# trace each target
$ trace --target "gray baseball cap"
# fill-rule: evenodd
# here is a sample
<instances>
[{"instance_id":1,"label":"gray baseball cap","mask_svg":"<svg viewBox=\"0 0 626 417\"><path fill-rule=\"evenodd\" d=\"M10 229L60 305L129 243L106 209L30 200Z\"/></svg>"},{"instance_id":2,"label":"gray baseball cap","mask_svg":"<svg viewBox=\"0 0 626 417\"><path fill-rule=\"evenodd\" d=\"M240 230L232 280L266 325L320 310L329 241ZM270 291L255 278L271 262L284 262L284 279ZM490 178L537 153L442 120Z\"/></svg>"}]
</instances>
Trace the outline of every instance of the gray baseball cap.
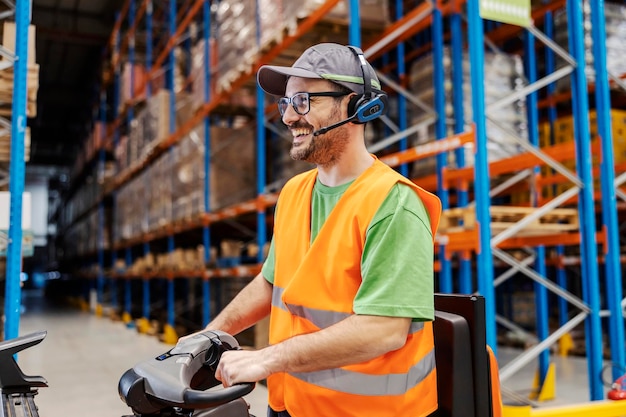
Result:
<instances>
[{"instance_id":1,"label":"gray baseball cap","mask_svg":"<svg viewBox=\"0 0 626 417\"><path fill-rule=\"evenodd\" d=\"M341 85L359 94L364 94L363 71L358 57L350 47L333 43L321 43L307 49L291 67L264 65L258 70L257 77L258 84L266 93L276 96L284 96L288 78L292 76L316 79L325 79ZM380 91L381 85L371 65L367 63L372 88Z\"/></svg>"}]
</instances>

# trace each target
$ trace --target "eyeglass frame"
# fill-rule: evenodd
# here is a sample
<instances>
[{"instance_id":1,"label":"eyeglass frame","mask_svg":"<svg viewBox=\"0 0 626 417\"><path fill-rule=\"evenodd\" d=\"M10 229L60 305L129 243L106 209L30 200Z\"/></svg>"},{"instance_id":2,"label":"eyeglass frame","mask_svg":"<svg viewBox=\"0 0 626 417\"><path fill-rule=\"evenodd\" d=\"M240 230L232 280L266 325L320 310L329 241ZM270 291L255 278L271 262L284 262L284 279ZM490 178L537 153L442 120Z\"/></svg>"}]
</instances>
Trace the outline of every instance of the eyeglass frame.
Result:
<instances>
[{"instance_id":1,"label":"eyeglass frame","mask_svg":"<svg viewBox=\"0 0 626 417\"><path fill-rule=\"evenodd\" d=\"M352 92L332 91L325 92L300 92L296 93L290 97L283 97L279 98L277 105L281 117L284 115L290 103L295 112L299 115L304 116L310 112L311 106L310 97L336 97L334 98L343 97L348 95ZM303 94L307 96L308 108L306 112L302 113L298 111L298 110L293 102L293 98L297 96ZM281 112L281 103L286 103L283 110Z\"/></svg>"}]
</instances>

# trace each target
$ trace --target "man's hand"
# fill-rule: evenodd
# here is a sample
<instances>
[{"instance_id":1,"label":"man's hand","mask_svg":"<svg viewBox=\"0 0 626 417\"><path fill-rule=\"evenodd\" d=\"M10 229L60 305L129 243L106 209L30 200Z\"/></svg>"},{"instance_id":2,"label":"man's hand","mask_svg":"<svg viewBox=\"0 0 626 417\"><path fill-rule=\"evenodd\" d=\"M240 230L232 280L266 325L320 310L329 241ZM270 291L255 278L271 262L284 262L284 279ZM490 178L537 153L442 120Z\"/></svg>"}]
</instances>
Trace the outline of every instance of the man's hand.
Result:
<instances>
[{"instance_id":1,"label":"man's hand","mask_svg":"<svg viewBox=\"0 0 626 417\"><path fill-rule=\"evenodd\" d=\"M267 378L272 372L267 364L267 360L261 351L241 350L234 350L224 352L221 357L215 376L217 380L221 381L224 387L228 387L238 383L251 382L256 382Z\"/></svg>"}]
</instances>

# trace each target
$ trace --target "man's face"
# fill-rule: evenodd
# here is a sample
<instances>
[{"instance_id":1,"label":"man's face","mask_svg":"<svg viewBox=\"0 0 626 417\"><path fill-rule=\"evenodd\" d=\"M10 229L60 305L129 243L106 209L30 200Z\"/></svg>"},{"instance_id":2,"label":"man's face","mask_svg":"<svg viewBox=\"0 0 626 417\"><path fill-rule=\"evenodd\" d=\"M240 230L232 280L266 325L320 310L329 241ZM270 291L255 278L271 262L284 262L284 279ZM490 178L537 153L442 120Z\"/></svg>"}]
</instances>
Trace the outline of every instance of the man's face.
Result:
<instances>
[{"instance_id":1,"label":"man's face","mask_svg":"<svg viewBox=\"0 0 626 417\"><path fill-rule=\"evenodd\" d=\"M349 140L348 130L343 126L336 128L318 136L313 136L314 131L330 125L347 118L347 95L339 99L332 97L320 96L308 97L309 111L303 115L298 113L290 102L286 107L282 119L283 123L289 128L293 136L292 147L289 155L295 160L301 160L322 166L332 166L344 151ZM307 108L299 96L297 101L292 97L298 93L311 93L330 92L335 91L330 81L295 77L291 77L287 84L285 96L293 100L302 113Z\"/></svg>"}]
</instances>

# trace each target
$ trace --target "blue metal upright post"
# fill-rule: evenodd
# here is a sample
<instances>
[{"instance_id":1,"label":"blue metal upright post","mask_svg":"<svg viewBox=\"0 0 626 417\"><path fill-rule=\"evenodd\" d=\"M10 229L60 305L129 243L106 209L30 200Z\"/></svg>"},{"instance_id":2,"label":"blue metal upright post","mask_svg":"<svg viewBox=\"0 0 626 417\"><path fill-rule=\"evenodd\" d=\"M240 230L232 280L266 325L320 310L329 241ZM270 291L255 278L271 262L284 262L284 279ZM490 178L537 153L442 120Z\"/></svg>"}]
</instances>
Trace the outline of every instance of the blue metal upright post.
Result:
<instances>
[{"instance_id":1,"label":"blue metal upright post","mask_svg":"<svg viewBox=\"0 0 626 417\"><path fill-rule=\"evenodd\" d=\"M266 134L264 120L265 122L265 92L257 85L257 113L256 117L257 121L257 195L261 195L265 192L266 178L266 173L265 169L266 163ZM264 205L259 204L257 210L257 238L259 250L258 251L257 260L259 263L263 262L263 249L266 243L267 238L266 215L266 210Z\"/></svg>"},{"instance_id":2,"label":"blue metal upright post","mask_svg":"<svg viewBox=\"0 0 626 417\"><path fill-rule=\"evenodd\" d=\"M142 317L138 323L138 329L141 331L147 331L150 327L150 321L149 323L151 312L150 304L151 296L151 285L150 278L144 277L142 280ZM146 6L146 57L145 61L146 69L146 73L149 74L152 67L152 41L153 35L152 31L153 21L153 9L152 0L148 0ZM150 99L152 92L150 79L146 81L146 100ZM149 242L143 242L143 253L144 257L150 254L151 251ZM134 46L134 34L132 40ZM134 92L134 83L132 88Z\"/></svg>"},{"instance_id":3,"label":"blue metal upright post","mask_svg":"<svg viewBox=\"0 0 626 417\"><path fill-rule=\"evenodd\" d=\"M129 82L130 86L130 92L131 98L135 91L135 78L134 74L135 58L135 36L133 31L133 35L129 38L128 45L128 62L130 66L130 78ZM129 9L128 13L129 25L134 25L135 21L135 0L129 0ZM128 105L127 120L129 128L134 118L134 109L132 105Z\"/></svg>"},{"instance_id":4,"label":"blue metal upright post","mask_svg":"<svg viewBox=\"0 0 626 417\"><path fill-rule=\"evenodd\" d=\"M124 284L125 288L124 295L124 311L123 315L124 317L123 321L125 322L128 327L134 327L134 323L132 319L132 291L131 278L127 277L126 276ZM132 256L130 248L125 248L125 259L126 267L129 268L132 263Z\"/></svg>"},{"instance_id":5,"label":"blue metal upright post","mask_svg":"<svg viewBox=\"0 0 626 417\"><path fill-rule=\"evenodd\" d=\"M475 206L479 232L479 246L477 254L477 277L479 293L485 297L486 323L487 344L495 351L497 347L496 330L496 316L493 262L491 251L491 225L489 188L490 184L489 169L487 157L487 143L485 109L484 66L484 36L483 21L479 14L479 6L478 1L468 1L467 6L470 65L472 92L473 115L475 127L475 160L474 164L475 196Z\"/></svg>"},{"instance_id":6,"label":"blue metal upright post","mask_svg":"<svg viewBox=\"0 0 626 417\"><path fill-rule=\"evenodd\" d=\"M128 41L128 62L131 68L130 73L130 78L129 82L130 86L130 94L132 99L135 92L135 73L134 69L135 63L135 33L134 30ZM148 313L146 313L146 298L148 301L150 297L149 293L150 285L144 277L143 288L144 312L143 316L137 324L137 328L141 331L145 331L148 325L149 313L149 300L147 306ZM128 20L131 27L135 25L136 4L134 0L130 0L129 3ZM127 123L129 130L134 118L134 109L133 105L129 105L127 111ZM146 255L144 246L144 255Z\"/></svg>"},{"instance_id":7,"label":"blue metal upright post","mask_svg":"<svg viewBox=\"0 0 626 417\"><path fill-rule=\"evenodd\" d=\"M117 120L118 116L118 110L120 99L120 66L117 61L114 69L113 90L112 104L111 102L113 120ZM122 304L122 320L127 326L131 326L132 320L130 312L130 283L127 277L124 284L124 301ZM119 55L120 45L120 34L116 31L113 49L113 57ZM120 137L120 130L116 127L113 133L113 149L117 148ZM131 264L131 255L128 249L124 256L126 270ZM114 208L116 207L117 195L117 189L112 194L112 203ZM117 256L115 249L112 253L112 263L115 267ZM114 224L116 220L116 210L113 210L113 216L112 220ZM116 23L121 17L119 11L116 15Z\"/></svg>"},{"instance_id":8,"label":"blue metal upright post","mask_svg":"<svg viewBox=\"0 0 626 417\"><path fill-rule=\"evenodd\" d=\"M360 5L359 0L349 0L349 26L348 28L349 44L357 47L361 47L361 36L360 13Z\"/></svg>"},{"instance_id":9,"label":"blue metal upright post","mask_svg":"<svg viewBox=\"0 0 626 417\"><path fill-rule=\"evenodd\" d=\"M103 202L98 202L97 219L98 224L97 239L97 252L98 268L96 281L97 291L97 298L96 315L101 316L104 302L104 289L105 285L104 272L104 249L102 248L104 236L104 206ZM98 161L104 161L104 151L100 149Z\"/></svg>"},{"instance_id":10,"label":"blue metal upright post","mask_svg":"<svg viewBox=\"0 0 626 417\"><path fill-rule=\"evenodd\" d=\"M256 168L257 180L257 198L265 193L265 187L267 182L266 173L267 160L266 143L265 114L265 92L257 85L256 102L257 108L256 112L257 128L256 134L257 162ZM257 204L257 239L258 247L257 260L260 264L264 260L263 253L263 249L266 243L267 237L266 207L262 204ZM351 0L349 5L350 9L350 28L354 18L354 12L358 17L358 3L354 5L355 1ZM350 31L350 44L356 46L360 46L360 39L354 38L351 28ZM257 37L257 44L261 38ZM358 34L360 36L360 30Z\"/></svg>"},{"instance_id":11,"label":"blue metal upright post","mask_svg":"<svg viewBox=\"0 0 626 417\"><path fill-rule=\"evenodd\" d=\"M166 71L166 87L169 91L170 96L169 119L169 133L173 134L176 128L176 96L174 78L175 59L174 48L171 48L168 57L168 67ZM175 319L175 295L174 278L167 278L167 324L165 327L165 340L171 343L176 343L177 337L174 329ZM170 39L174 37L176 30L176 17L177 7L176 0L170 0L169 4L168 23L168 30ZM167 237L168 247L168 252L172 253L175 247L173 234ZM168 156L171 157L171 149Z\"/></svg>"},{"instance_id":12,"label":"blue metal upright post","mask_svg":"<svg viewBox=\"0 0 626 417\"><path fill-rule=\"evenodd\" d=\"M18 1L15 5L15 17L16 23L14 77L13 91L9 180L10 202L9 227L9 241L7 251L5 305L5 339L10 339L18 337L21 301L20 277L22 268L22 201L24 188L25 166L24 143L26 124L28 44L28 32L31 16L31 1Z\"/></svg>"},{"instance_id":13,"label":"blue metal upright post","mask_svg":"<svg viewBox=\"0 0 626 417\"><path fill-rule=\"evenodd\" d=\"M167 278L167 322L173 329L175 322L175 312L174 308L175 302L175 295L174 278ZM168 252L173 254L174 248L174 240L173 236L168 236Z\"/></svg>"},{"instance_id":14,"label":"blue metal upright post","mask_svg":"<svg viewBox=\"0 0 626 417\"><path fill-rule=\"evenodd\" d=\"M616 194L614 184L615 177L612 130L611 125L611 106L606 61L606 35L604 5L604 0L591 0L591 26L593 41L593 51L595 75L595 87L597 130L601 140L602 158L600 165L601 195L603 228L606 235L605 262L606 298L608 307L610 311L609 322L609 327L611 358L614 364L613 371L613 380L621 376L619 370L623 369L625 364L624 343L624 319L621 306L622 296L622 275L620 259L619 227L617 217L617 209Z\"/></svg>"},{"instance_id":15,"label":"blue metal upright post","mask_svg":"<svg viewBox=\"0 0 626 417\"><path fill-rule=\"evenodd\" d=\"M150 320L150 297L151 299L150 289L151 279L147 277L142 277L142 316L137 322L137 329L141 332L147 332L151 329ZM152 67L152 1L148 0L146 4L146 58L145 62L146 68L146 74L149 74ZM128 49L129 60L134 63L135 51L135 31L132 36L128 41L129 45ZM128 16L129 14L130 25L135 25L135 6L133 1L129 8ZM147 102L152 94L152 87L149 79L146 83L146 100ZM143 242L143 257L150 255L150 242ZM134 75L131 74L131 91L135 91ZM129 111L132 112L132 107Z\"/></svg>"},{"instance_id":16,"label":"blue metal upright post","mask_svg":"<svg viewBox=\"0 0 626 417\"><path fill-rule=\"evenodd\" d=\"M568 303L566 299L562 297L558 297L558 315L559 327L563 326L569 321L568 310ZM552 102L547 108L548 120L550 127L550 133L549 144L554 145L554 134L555 124L557 117L557 108ZM555 61L555 53L549 48L545 48L545 70L546 74L550 74L554 72L556 68ZM567 276L565 268L559 261L556 267L556 279L557 283L562 289L567 290ZM548 38L554 39L554 28L553 13L549 11L544 18L544 32ZM565 250L563 245L557 245L556 249L557 259L562 260L565 254ZM555 83L551 83L546 86L547 95L550 97L556 93L556 87ZM548 0L544 0L544 3L548 3ZM554 186L550 186L554 190Z\"/></svg>"},{"instance_id":17,"label":"blue metal upright post","mask_svg":"<svg viewBox=\"0 0 626 417\"><path fill-rule=\"evenodd\" d=\"M106 91L102 89L100 96L100 130L99 134L101 135L100 139L101 141L100 145L101 147L100 152L103 153L105 152L104 148L106 144L107 137L106 136L107 129L106 128L107 98ZM115 311L118 306L118 298L117 280L111 277L106 280L110 284L111 304L111 308ZM116 258L115 251L111 248L111 266L115 268ZM99 159L104 160L103 154ZM104 260L102 258L102 267L103 269ZM111 246L113 243L113 239L111 239ZM104 227L104 223L100 226Z\"/></svg>"},{"instance_id":18,"label":"blue metal upright post","mask_svg":"<svg viewBox=\"0 0 626 417\"><path fill-rule=\"evenodd\" d=\"M594 186L593 182L590 143L589 110L587 82L585 71L585 47L584 40L582 4L577 0L567 0L567 18L570 48L570 52L577 64L572 75L572 103L575 129L577 173L583 185L579 193L582 281L583 297L590 310L585 322L586 344L589 376L590 400L600 400L603 396L603 388L601 379L602 363L602 338L601 331L599 285L594 206Z\"/></svg>"},{"instance_id":19,"label":"blue metal upright post","mask_svg":"<svg viewBox=\"0 0 626 417\"><path fill-rule=\"evenodd\" d=\"M437 1L433 9L431 30L432 34L433 56L433 76L434 98L434 108L438 115L435 127L436 141L446 137L446 116L444 66L443 16ZM439 277L439 291L443 293L453 293L452 272L451 261L448 256L445 245L440 245L439 252L439 262L440 266ZM447 166L447 153L438 153L436 157L437 175L437 194L441 201L444 210L449 208L448 187L443 181L443 173Z\"/></svg>"},{"instance_id":20,"label":"blue metal upright post","mask_svg":"<svg viewBox=\"0 0 626 417\"><path fill-rule=\"evenodd\" d=\"M547 287L534 281L536 318L536 328L539 341L545 340L549 335L549 330L548 321L549 317L548 306L548 298ZM525 32L524 41L524 48L525 58L524 62L526 77L530 84L536 82L537 78L537 64L535 46L535 38L533 34L529 32ZM537 93L533 92L526 97L527 114L529 142L535 147L539 147L538 130L539 120L537 100ZM539 356L539 386L542 385L548 372L549 362L549 350L545 349ZM535 270L542 276L546 276L545 247L541 245L535 248L536 253ZM538 195L531 195L531 204L537 207ZM534 175L537 176L540 172L540 167L534 167ZM530 189L535 193L538 191Z\"/></svg>"},{"instance_id":21,"label":"blue metal upright post","mask_svg":"<svg viewBox=\"0 0 626 417\"><path fill-rule=\"evenodd\" d=\"M405 42L399 42L396 48L396 52L397 72L399 84L405 88L406 71L405 54ZM402 94L397 94L398 112L398 127L399 131L404 131L408 128L407 105L407 98ZM396 0L396 19L399 20L403 17L403 0ZM400 173L405 177L409 177L409 168L408 164L402 164L399 168ZM405 151L407 148L407 138L405 136L398 142L399 146L399 151Z\"/></svg>"},{"instance_id":22,"label":"blue metal upright post","mask_svg":"<svg viewBox=\"0 0 626 417\"><path fill-rule=\"evenodd\" d=\"M462 133L465 129L464 101L463 82L463 37L462 16L460 12L455 12L450 17L451 47L451 63L454 118L454 130L455 134ZM470 251L464 251L460 254L459 267L459 287L458 291L463 294L469 294L473 292L472 285L471 264ZM457 203L458 207L466 207L468 204L468 197L467 184L457 190ZM455 158L457 168L462 168L466 166L465 157L465 148L459 148L455 150Z\"/></svg>"},{"instance_id":23,"label":"blue metal upright post","mask_svg":"<svg viewBox=\"0 0 626 417\"><path fill-rule=\"evenodd\" d=\"M211 71L210 71L211 59L210 37L211 29L210 0L204 0L203 9L203 28L204 50L204 102L207 103L211 101ZM204 144L205 151L204 158L204 203L205 213L209 213L211 209L210 199L211 191L210 183L211 179L210 159L211 153L211 125L209 116L205 116L204 121L204 133L205 131ZM205 278L202 282L203 297L202 318L203 327L211 321L210 306L211 299L209 279ZM211 260L211 251L210 226L204 226L203 231L204 259L204 265L208 265Z\"/></svg>"},{"instance_id":24,"label":"blue metal upright post","mask_svg":"<svg viewBox=\"0 0 626 417\"><path fill-rule=\"evenodd\" d=\"M146 325L150 318L150 301L151 297L150 279L144 277L142 280L142 320L145 320ZM150 246L148 242L144 242L143 249L144 257L150 253Z\"/></svg>"},{"instance_id":25,"label":"blue metal upright post","mask_svg":"<svg viewBox=\"0 0 626 417\"><path fill-rule=\"evenodd\" d=\"M153 50L152 41L153 43L153 4L152 0L147 0L146 7L146 73L150 74L152 68ZM146 80L146 96L150 97L152 92L151 89L151 80Z\"/></svg>"}]
</instances>

